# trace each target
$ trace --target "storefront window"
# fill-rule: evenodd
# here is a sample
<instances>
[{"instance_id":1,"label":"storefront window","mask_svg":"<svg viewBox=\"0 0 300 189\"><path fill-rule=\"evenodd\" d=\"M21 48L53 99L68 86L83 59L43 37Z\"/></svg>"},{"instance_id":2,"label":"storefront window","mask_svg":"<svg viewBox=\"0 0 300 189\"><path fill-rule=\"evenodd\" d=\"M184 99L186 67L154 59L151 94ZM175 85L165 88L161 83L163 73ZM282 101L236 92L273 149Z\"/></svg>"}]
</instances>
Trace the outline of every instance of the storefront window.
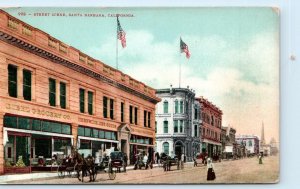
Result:
<instances>
[{"instance_id":1,"label":"storefront window","mask_svg":"<svg viewBox=\"0 0 300 189\"><path fill-rule=\"evenodd\" d=\"M105 134L105 138L107 139L111 139L112 138L111 133L112 132L106 131Z\"/></svg>"},{"instance_id":2,"label":"storefront window","mask_svg":"<svg viewBox=\"0 0 300 189\"><path fill-rule=\"evenodd\" d=\"M58 133L61 133L61 124L57 123L53 123L51 124L52 132Z\"/></svg>"},{"instance_id":3,"label":"storefront window","mask_svg":"<svg viewBox=\"0 0 300 189\"><path fill-rule=\"evenodd\" d=\"M85 132L84 130L84 136L89 137L91 137L91 129L89 128L84 128Z\"/></svg>"},{"instance_id":4,"label":"storefront window","mask_svg":"<svg viewBox=\"0 0 300 189\"><path fill-rule=\"evenodd\" d=\"M97 129L93 129L93 137L98 138L99 132Z\"/></svg>"},{"instance_id":5,"label":"storefront window","mask_svg":"<svg viewBox=\"0 0 300 189\"><path fill-rule=\"evenodd\" d=\"M116 133L114 132L112 132L112 140L116 140Z\"/></svg>"},{"instance_id":6,"label":"storefront window","mask_svg":"<svg viewBox=\"0 0 300 189\"><path fill-rule=\"evenodd\" d=\"M84 128L82 127L78 127L78 136L84 136Z\"/></svg>"},{"instance_id":7,"label":"storefront window","mask_svg":"<svg viewBox=\"0 0 300 189\"><path fill-rule=\"evenodd\" d=\"M61 132L64 134L71 134L71 130L70 125L62 124L61 127L62 128Z\"/></svg>"},{"instance_id":8,"label":"storefront window","mask_svg":"<svg viewBox=\"0 0 300 189\"><path fill-rule=\"evenodd\" d=\"M54 151L56 152L61 151L59 152L64 152L64 153L66 152L66 148L69 146L71 146L71 142L70 139L54 139Z\"/></svg>"},{"instance_id":9,"label":"storefront window","mask_svg":"<svg viewBox=\"0 0 300 189\"><path fill-rule=\"evenodd\" d=\"M30 137L24 136L19 136L9 135L8 138L9 141L8 142L5 146L5 161L6 165L14 165L18 166L21 165L22 161L25 165L25 166L29 166L30 164Z\"/></svg>"},{"instance_id":10,"label":"storefront window","mask_svg":"<svg viewBox=\"0 0 300 189\"><path fill-rule=\"evenodd\" d=\"M104 140L105 136L105 132L100 130L99 133L99 138L103 138Z\"/></svg>"},{"instance_id":11,"label":"storefront window","mask_svg":"<svg viewBox=\"0 0 300 189\"><path fill-rule=\"evenodd\" d=\"M39 120L32 120L32 130L35 130L40 131L41 129L41 121Z\"/></svg>"},{"instance_id":12,"label":"storefront window","mask_svg":"<svg viewBox=\"0 0 300 189\"><path fill-rule=\"evenodd\" d=\"M30 119L26 118L20 117L18 121L18 128L21 129L25 129L29 130L30 128Z\"/></svg>"},{"instance_id":13,"label":"storefront window","mask_svg":"<svg viewBox=\"0 0 300 189\"><path fill-rule=\"evenodd\" d=\"M17 118L12 116L4 116L4 126L13 128L17 128Z\"/></svg>"},{"instance_id":14,"label":"storefront window","mask_svg":"<svg viewBox=\"0 0 300 189\"><path fill-rule=\"evenodd\" d=\"M51 123L47 121L43 121L42 124L42 130L46 132L51 132Z\"/></svg>"}]
</instances>

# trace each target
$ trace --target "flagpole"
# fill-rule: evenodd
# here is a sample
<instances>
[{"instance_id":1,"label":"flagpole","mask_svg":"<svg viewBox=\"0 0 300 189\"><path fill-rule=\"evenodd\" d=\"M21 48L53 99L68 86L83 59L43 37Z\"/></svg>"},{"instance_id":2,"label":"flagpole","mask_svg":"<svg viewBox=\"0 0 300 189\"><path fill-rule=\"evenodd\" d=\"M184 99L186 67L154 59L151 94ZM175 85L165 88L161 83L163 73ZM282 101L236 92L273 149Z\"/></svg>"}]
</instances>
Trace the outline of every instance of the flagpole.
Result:
<instances>
[{"instance_id":1,"label":"flagpole","mask_svg":"<svg viewBox=\"0 0 300 189\"><path fill-rule=\"evenodd\" d=\"M116 39L116 69L118 69L118 24L117 26ZM117 18L118 20L118 17Z\"/></svg>"},{"instance_id":2,"label":"flagpole","mask_svg":"<svg viewBox=\"0 0 300 189\"><path fill-rule=\"evenodd\" d=\"M180 62L181 54L181 48L179 51L179 57L180 55L179 60L179 89L181 86L181 60ZM180 43L181 41L181 35L180 37Z\"/></svg>"}]
</instances>

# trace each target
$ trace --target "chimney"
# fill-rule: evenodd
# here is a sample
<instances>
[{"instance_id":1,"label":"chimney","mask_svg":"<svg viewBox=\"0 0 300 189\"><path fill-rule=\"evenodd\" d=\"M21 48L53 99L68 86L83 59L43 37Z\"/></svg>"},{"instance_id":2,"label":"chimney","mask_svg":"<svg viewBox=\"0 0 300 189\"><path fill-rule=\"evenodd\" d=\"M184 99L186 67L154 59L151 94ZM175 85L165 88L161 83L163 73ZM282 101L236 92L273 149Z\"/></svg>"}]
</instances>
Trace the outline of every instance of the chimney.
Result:
<instances>
[{"instance_id":1,"label":"chimney","mask_svg":"<svg viewBox=\"0 0 300 189\"><path fill-rule=\"evenodd\" d=\"M173 91L172 84L170 84L170 93L174 92Z\"/></svg>"}]
</instances>

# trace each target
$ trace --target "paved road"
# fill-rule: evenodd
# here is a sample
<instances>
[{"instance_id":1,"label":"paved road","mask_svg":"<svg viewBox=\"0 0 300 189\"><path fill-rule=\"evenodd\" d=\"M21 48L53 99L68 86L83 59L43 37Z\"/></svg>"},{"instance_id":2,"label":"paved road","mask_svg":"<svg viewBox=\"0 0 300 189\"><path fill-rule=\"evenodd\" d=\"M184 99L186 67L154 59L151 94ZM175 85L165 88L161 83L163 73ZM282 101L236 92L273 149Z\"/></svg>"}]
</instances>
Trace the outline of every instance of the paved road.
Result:
<instances>
[{"instance_id":1,"label":"paved road","mask_svg":"<svg viewBox=\"0 0 300 189\"><path fill-rule=\"evenodd\" d=\"M151 170L132 170L125 173L117 173L116 180L109 180L107 173L98 174L96 182L91 183L87 181L90 180L86 177L83 184L155 184L163 184L167 183L178 184L186 184L191 183L195 184L206 183L272 183L278 181L279 175L279 157L267 157L263 159L264 163L260 165L257 158L249 158L231 161L223 161L220 163L214 163L217 180L211 181L206 181L206 167L202 166L197 167L193 167L192 164L186 164L184 170L177 170L174 166L170 172L165 172L160 168L155 168ZM63 179L55 178L49 179L42 179L8 182L12 184L82 184L75 178L65 178Z\"/></svg>"}]
</instances>

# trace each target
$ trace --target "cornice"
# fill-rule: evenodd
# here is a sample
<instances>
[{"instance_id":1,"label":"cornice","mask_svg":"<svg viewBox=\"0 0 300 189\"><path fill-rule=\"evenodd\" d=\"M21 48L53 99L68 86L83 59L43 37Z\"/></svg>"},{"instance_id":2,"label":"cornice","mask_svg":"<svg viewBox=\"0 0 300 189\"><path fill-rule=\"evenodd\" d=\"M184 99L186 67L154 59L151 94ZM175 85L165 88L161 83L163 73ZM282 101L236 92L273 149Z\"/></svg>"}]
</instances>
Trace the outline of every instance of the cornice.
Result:
<instances>
[{"instance_id":1,"label":"cornice","mask_svg":"<svg viewBox=\"0 0 300 189\"><path fill-rule=\"evenodd\" d=\"M38 47L22 40L17 38L2 31L0 31L0 40L1 40L9 44L19 48L36 55L40 57L48 60L54 63L62 65L82 74L84 74L97 80L106 83L122 90L128 93L132 94L150 102L155 104L159 102L159 100L155 98L150 97L144 94L134 90L126 86L104 76L77 64L71 62L52 53Z\"/></svg>"}]
</instances>

